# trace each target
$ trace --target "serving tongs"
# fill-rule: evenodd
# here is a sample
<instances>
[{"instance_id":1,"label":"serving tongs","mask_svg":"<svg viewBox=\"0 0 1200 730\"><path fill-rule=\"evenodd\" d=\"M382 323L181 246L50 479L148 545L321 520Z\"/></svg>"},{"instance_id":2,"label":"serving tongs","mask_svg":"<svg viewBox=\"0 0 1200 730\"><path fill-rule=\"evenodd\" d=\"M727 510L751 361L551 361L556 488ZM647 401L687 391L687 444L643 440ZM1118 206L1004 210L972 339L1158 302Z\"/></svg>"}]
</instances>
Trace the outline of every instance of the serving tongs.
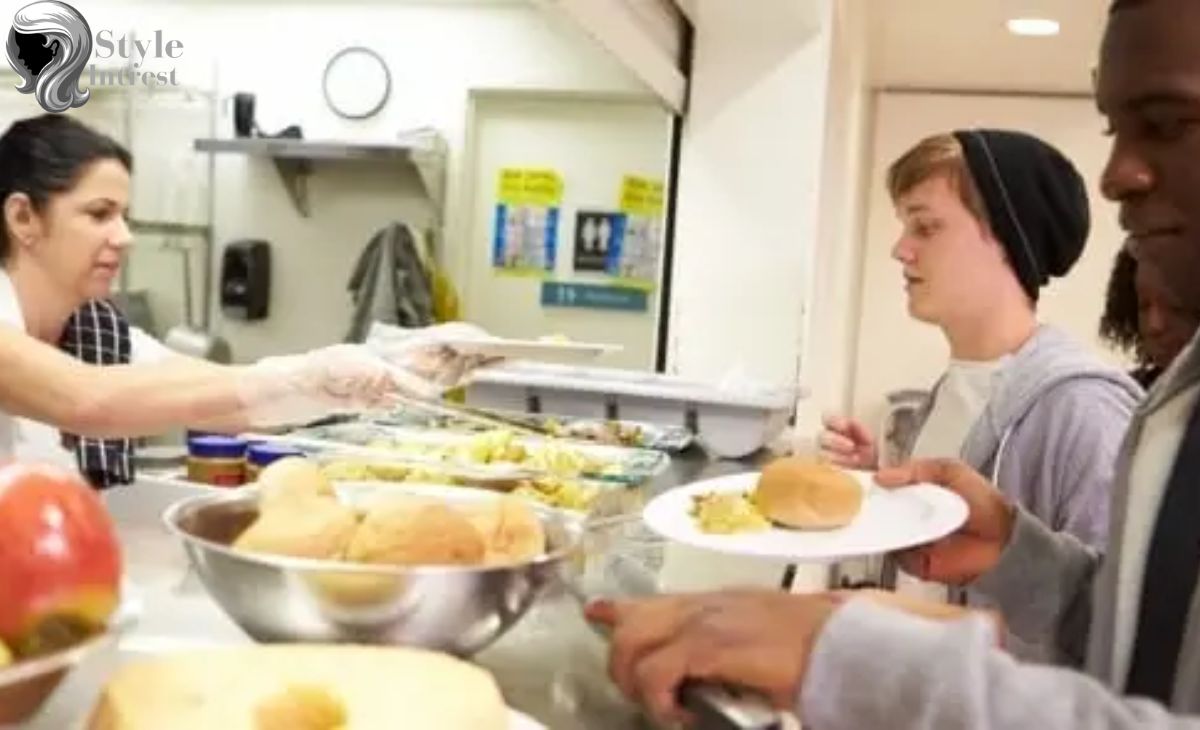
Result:
<instances>
[{"instance_id":1,"label":"serving tongs","mask_svg":"<svg viewBox=\"0 0 1200 730\"><path fill-rule=\"evenodd\" d=\"M490 429L506 429L525 435L544 437L550 436L549 432L517 419L506 418L492 413L486 413L471 407L447 401L438 402L410 397L394 392L387 397L387 401L392 405L419 411L436 416L464 421Z\"/></svg>"}]
</instances>

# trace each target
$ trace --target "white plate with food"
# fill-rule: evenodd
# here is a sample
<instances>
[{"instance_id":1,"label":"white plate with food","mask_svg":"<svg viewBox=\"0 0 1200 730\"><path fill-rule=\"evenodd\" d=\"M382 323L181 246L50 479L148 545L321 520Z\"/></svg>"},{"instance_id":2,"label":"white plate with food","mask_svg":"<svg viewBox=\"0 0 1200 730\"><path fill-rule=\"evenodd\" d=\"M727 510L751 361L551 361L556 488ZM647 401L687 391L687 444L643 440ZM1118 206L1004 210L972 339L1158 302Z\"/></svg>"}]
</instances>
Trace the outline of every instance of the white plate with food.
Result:
<instances>
[{"instance_id":1,"label":"white plate with food","mask_svg":"<svg viewBox=\"0 0 1200 730\"><path fill-rule=\"evenodd\" d=\"M439 339L438 343L463 354L497 358L542 361L574 361L594 358L604 354L621 351L623 347L619 345L600 343L586 343L554 338L532 339L513 339L494 337L483 337L477 338L466 336L462 338Z\"/></svg>"},{"instance_id":2,"label":"white plate with food","mask_svg":"<svg viewBox=\"0 0 1200 730\"><path fill-rule=\"evenodd\" d=\"M856 472L785 458L769 465L763 473L744 473L688 484L655 497L644 509L643 518L648 527L664 537L694 547L726 553L799 562L823 563L882 554L927 543L948 535L964 523L969 511L960 496L930 483L886 491L875 484L869 472Z\"/></svg>"}]
</instances>

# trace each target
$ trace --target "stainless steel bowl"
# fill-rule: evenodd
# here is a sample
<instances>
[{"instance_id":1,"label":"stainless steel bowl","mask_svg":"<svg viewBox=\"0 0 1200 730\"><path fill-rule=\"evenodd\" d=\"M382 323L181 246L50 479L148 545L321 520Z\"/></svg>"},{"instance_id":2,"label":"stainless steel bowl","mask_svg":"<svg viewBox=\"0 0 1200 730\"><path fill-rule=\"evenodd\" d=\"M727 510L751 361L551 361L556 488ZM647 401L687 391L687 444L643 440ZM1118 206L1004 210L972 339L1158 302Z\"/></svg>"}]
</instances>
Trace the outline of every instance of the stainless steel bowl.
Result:
<instances>
[{"instance_id":1,"label":"stainless steel bowl","mask_svg":"<svg viewBox=\"0 0 1200 730\"><path fill-rule=\"evenodd\" d=\"M547 553L532 561L510 566L484 567L431 566L397 567L271 556L235 550L229 546L257 516L257 491L247 489L187 498L171 506L164 515L167 528L181 539L193 566L212 597L251 637L264 642L346 642L416 646L470 656L499 637L522 617L542 592L565 577L568 561L581 545L582 523L556 511L536 508L547 536ZM425 487L411 489L390 485L376 489L357 487L350 502L368 501L383 494L416 493L456 502L495 500L499 496L481 489Z\"/></svg>"}]
</instances>

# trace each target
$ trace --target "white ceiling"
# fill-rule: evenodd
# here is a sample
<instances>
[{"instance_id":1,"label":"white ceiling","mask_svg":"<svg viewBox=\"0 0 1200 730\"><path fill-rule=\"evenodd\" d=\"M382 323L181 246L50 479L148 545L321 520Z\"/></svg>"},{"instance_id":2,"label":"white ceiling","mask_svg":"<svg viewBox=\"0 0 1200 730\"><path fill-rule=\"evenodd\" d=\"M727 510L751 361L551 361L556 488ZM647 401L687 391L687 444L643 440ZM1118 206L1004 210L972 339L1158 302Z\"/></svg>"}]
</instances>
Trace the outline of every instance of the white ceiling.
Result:
<instances>
[{"instance_id":1,"label":"white ceiling","mask_svg":"<svg viewBox=\"0 0 1200 730\"><path fill-rule=\"evenodd\" d=\"M858 0L867 3L871 27L871 58L873 81L876 86L1015 91L1090 92L1091 76L1110 0ZM1016 17L1047 17L1061 22L1061 32L1059 36L1040 38L1013 36L1005 27L1006 20Z\"/></svg>"}]
</instances>

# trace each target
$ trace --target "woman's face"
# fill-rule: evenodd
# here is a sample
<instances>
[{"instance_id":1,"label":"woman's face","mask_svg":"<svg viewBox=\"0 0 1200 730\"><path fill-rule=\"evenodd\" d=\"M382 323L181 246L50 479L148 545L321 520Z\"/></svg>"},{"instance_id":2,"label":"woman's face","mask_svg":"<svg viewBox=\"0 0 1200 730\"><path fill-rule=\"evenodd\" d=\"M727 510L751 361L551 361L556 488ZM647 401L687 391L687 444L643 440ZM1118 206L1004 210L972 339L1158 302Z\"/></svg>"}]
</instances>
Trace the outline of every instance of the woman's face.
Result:
<instances>
[{"instance_id":1,"label":"woman's face","mask_svg":"<svg viewBox=\"0 0 1200 730\"><path fill-rule=\"evenodd\" d=\"M1137 291L1139 332L1144 350L1156 366L1165 368L1190 341L1200 323L1200 315L1190 312L1176 299L1160 277L1155 276L1153 267L1138 265L1135 280L1135 287Z\"/></svg>"},{"instance_id":2,"label":"woman's face","mask_svg":"<svg viewBox=\"0 0 1200 730\"><path fill-rule=\"evenodd\" d=\"M81 302L109 296L112 284L119 271L123 250L132 240L126 220L130 182L129 172L118 160L105 159L90 163L83 171L74 187L65 192L53 194L41 211L34 212L25 239L15 242L22 256L42 270L57 290Z\"/></svg>"}]
</instances>

